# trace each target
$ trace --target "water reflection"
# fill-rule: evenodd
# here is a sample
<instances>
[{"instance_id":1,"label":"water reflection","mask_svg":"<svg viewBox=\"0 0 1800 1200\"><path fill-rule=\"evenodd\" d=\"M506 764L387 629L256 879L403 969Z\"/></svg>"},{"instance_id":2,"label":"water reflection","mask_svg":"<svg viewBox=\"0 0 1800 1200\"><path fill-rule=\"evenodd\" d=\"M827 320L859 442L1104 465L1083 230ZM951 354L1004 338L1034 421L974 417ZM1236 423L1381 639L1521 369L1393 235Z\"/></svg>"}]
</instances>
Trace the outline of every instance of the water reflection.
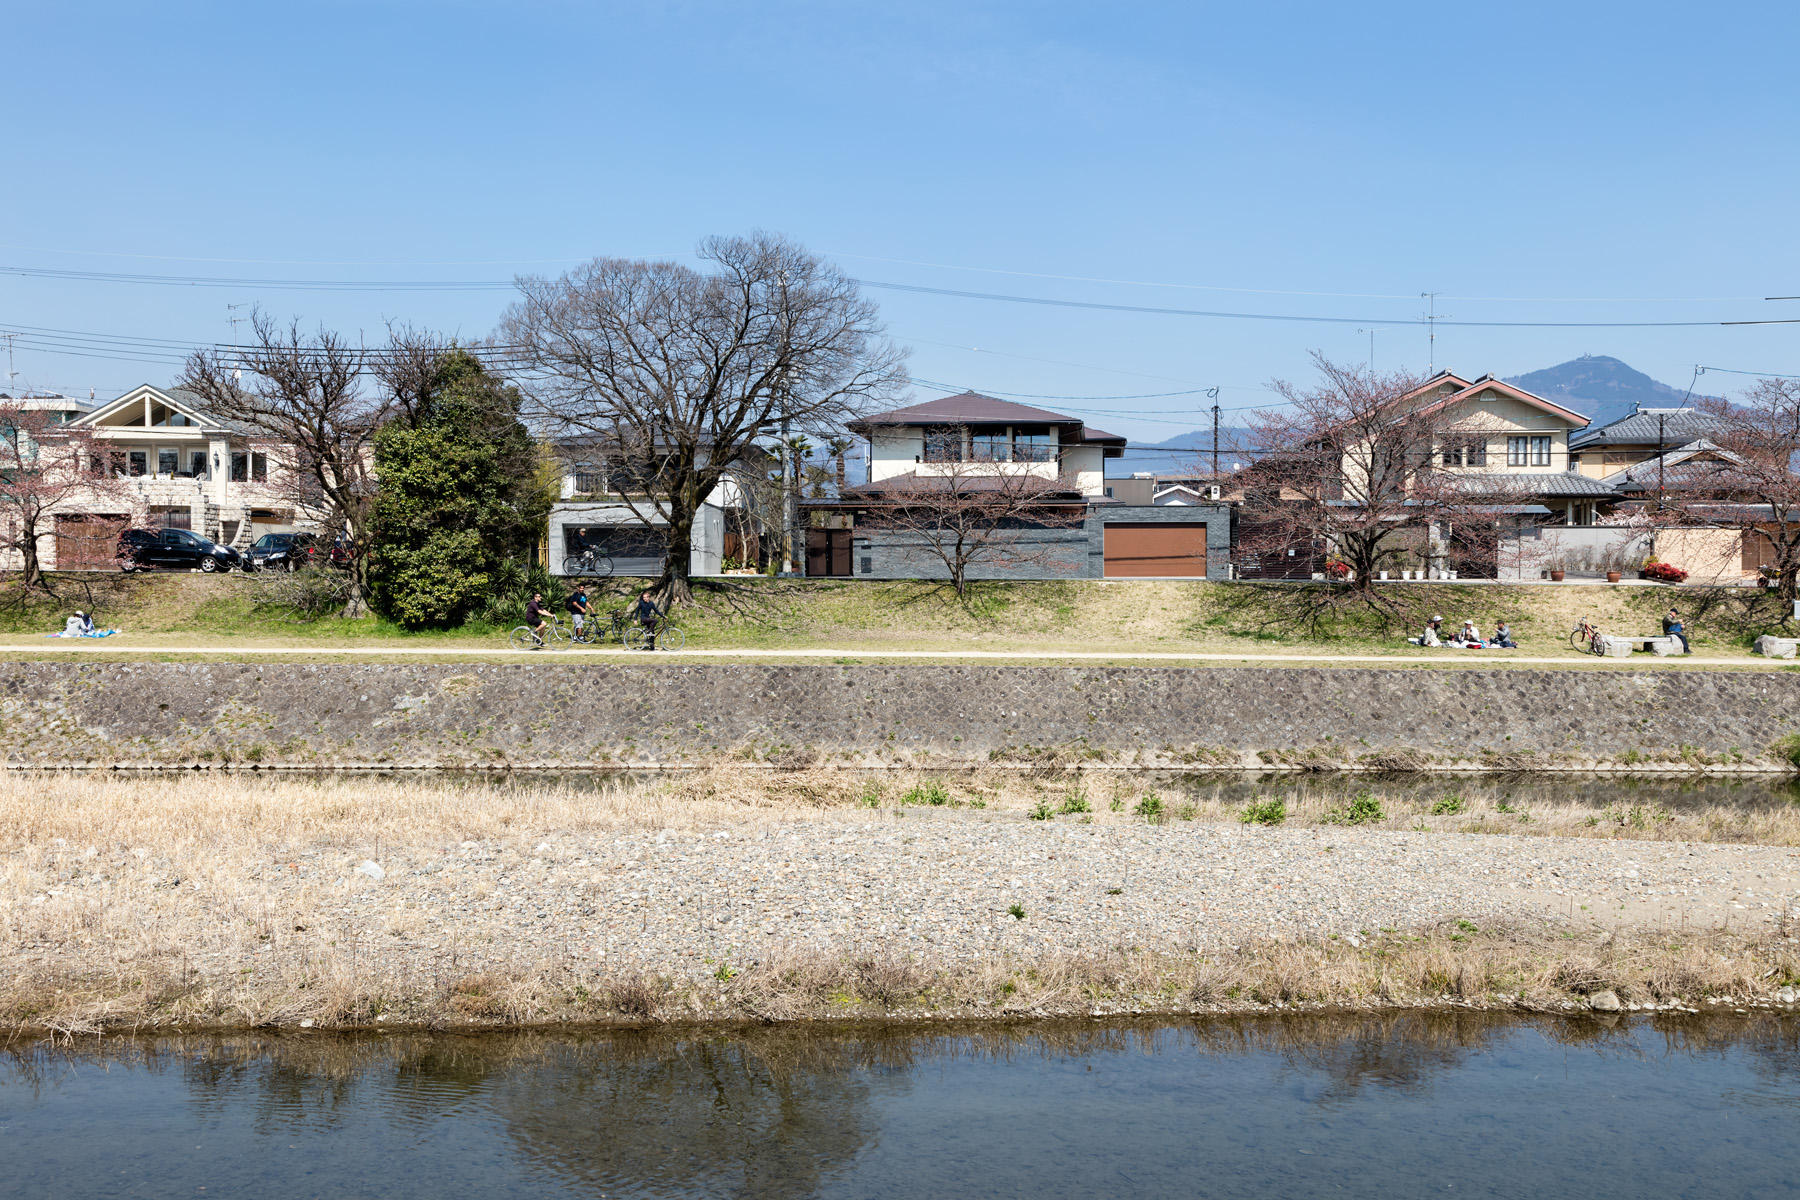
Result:
<instances>
[{"instance_id":1,"label":"water reflection","mask_svg":"<svg viewBox=\"0 0 1800 1200\"><path fill-rule=\"evenodd\" d=\"M1800 1103L1800 1023L1787 1019L1509 1021L1476 1013L1435 1016L1319 1016L1134 1026L1052 1025L1025 1028L740 1030L727 1035L673 1030L497 1037L171 1037L14 1046L0 1071L0 1174L18 1196L145 1194L421 1195L519 1193L578 1196L1207 1195L1417 1194L1426 1191L1508 1195L1583 1186L1668 1195L1793 1194L1800 1166L1790 1124Z\"/></svg>"}]
</instances>

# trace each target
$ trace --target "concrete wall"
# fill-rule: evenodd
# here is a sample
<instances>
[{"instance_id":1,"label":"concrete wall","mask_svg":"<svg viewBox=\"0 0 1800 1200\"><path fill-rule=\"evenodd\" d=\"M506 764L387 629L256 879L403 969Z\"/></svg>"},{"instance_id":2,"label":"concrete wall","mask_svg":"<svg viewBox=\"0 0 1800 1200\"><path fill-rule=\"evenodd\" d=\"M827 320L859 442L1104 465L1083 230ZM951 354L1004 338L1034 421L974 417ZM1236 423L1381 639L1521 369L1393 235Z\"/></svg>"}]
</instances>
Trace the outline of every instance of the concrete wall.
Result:
<instances>
[{"instance_id":1,"label":"concrete wall","mask_svg":"<svg viewBox=\"0 0 1800 1200\"><path fill-rule=\"evenodd\" d=\"M1423 669L1094 668L985 666L639 665L601 667L536 660L518 665L82 664L0 664L0 760L13 767L67 764L366 766L601 766L690 763L728 758L796 765L814 761L951 767L1004 763L1171 766L1471 764L1492 767L1569 767L1648 754L1691 770L1695 754L1754 759L1800 723L1800 675L1781 672Z\"/></svg>"},{"instance_id":2,"label":"concrete wall","mask_svg":"<svg viewBox=\"0 0 1800 1200\"><path fill-rule=\"evenodd\" d=\"M1104 526L1108 523L1204 524L1207 528L1207 579L1229 580L1231 557L1231 511L1228 505L1147 505L1095 504L1078 525L1022 532L1009 556L1014 562L993 561L970 570L971 579L1096 579L1104 577ZM942 561L928 552L916 536L868 525L857 525L853 542L852 567L855 577L875 579L947 579ZM1039 561L1019 561L1024 555L1043 551Z\"/></svg>"}]
</instances>

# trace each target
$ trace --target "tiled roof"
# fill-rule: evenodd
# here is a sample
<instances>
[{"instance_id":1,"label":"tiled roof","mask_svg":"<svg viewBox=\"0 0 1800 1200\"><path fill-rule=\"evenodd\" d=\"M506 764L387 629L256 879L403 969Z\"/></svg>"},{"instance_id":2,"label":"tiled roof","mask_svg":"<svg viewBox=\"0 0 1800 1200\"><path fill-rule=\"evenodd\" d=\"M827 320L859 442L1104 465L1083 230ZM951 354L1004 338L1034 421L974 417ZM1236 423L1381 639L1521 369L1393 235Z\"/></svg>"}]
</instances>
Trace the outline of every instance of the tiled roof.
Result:
<instances>
[{"instance_id":1,"label":"tiled roof","mask_svg":"<svg viewBox=\"0 0 1800 1200\"><path fill-rule=\"evenodd\" d=\"M1614 484L1571 472L1503 473L1466 473L1455 477L1456 486L1471 494L1505 495L1522 498L1527 496L1553 498L1616 497L1618 493Z\"/></svg>"},{"instance_id":2,"label":"tiled roof","mask_svg":"<svg viewBox=\"0 0 1800 1200\"><path fill-rule=\"evenodd\" d=\"M1641 410L1627 415L1604 426L1595 427L1570 435L1570 451L1624 444L1656 446L1660 440L1670 448L1716 432L1721 418L1690 408L1686 409Z\"/></svg>"},{"instance_id":3,"label":"tiled roof","mask_svg":"<svg viewBox=\"0 0 1800 1200\"><path fill-rule=\"evenodd\" d=\"M1082 419L971 392L959 394L861 418L849 425L853 429L862 430L869 426L974 423L1037 424L1081 424Z\"/></svg>"}]
</instances>

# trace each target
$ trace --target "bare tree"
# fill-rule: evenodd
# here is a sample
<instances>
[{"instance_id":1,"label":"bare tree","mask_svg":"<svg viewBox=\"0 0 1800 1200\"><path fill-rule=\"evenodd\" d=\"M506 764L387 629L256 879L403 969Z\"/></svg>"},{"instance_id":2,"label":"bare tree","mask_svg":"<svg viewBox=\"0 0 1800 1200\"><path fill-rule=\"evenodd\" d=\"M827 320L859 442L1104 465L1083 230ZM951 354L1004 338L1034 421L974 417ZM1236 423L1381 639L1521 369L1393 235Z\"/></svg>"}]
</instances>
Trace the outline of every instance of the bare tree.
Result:
<instances>
[{"instance_id":1,"label":"bare tree","mask_svg":"<svg viewBox=\"0 0 1800 1200\"><path fill-rule=\"evenodd\" d=\"M1692 522L1739 528L1747 547L1760 551L1760 564L1774 573L1779 596L1788 603L1800 593L1800 475L1794 470L1800 458L1800 380L1760 379L1736 404L1721 400L1701 400L1700 405L1720 417L1720 426L1711 439L1725 453L1719 457L1698 456L1673 468L1678 483L1677 492L1687 499Z\"/></svg>"},{"instance_id":2,"label":"bare tree","mask_svg":"<svg viewBox=\"0 0 1800 1200\"><path fill-rule=\"evenodd\" d=\"M910 474L868 485L871 507L863 523L871 529L885 531L895 548L940 563L959 597L966 600L972 571L1013 572L1028 567L1073 573L1082 563L1070 559L1069 539L1056 537L1056 531L1081 527L1087 508L1070 481L987 463L955 462L943 464L929 474ZM1085 542L1076 552L1086 558Z\"/></svg>"},{"instance_id":3,"label":"bare tree","mask_svg":"<svg viewBox=\"0 0 1800 1200\"><path fill-rule=\"evenodd\" d=\"M369 353L329 330L303 336L296 320L284 328L259 309L252 317L254 344L231 351L195 351L178 385L199 395L209 409L274 441L279 483L298 508L318 514L329 534L341 533L349 545L351 592L342 614L346 617L365 616L370 514L375 491L372 463L373 437L392 406L386 394L366 392L361 385L369 366Z\"/></svg>"},{"instance_id":4,"label":"bare tree","mask_svg":"<svg viewBox=\"0 0 1800 1200\"><path fill-rule=\"evenodd\" d=\"M1309 389L1278 381L1272 385L1288 406L1254 413L1251 426L1259 457L1235 480L1242 489L1240 555L1285 555L1292 549L1322 545L1332 558L1338 585L1295 595L1299 606L1315 615L1349 602L1389 615L1399 615L1396 600L1375 587L1381 569L1410 552L1437 563L1457 557L1488 559L1499 535L1492 508L1515 498L1515 489L1502 475L1451 469L1465 460L1459 450L1469 432L1455 428L1455 415L1420 392L1426 380L1404 372L1381 374L1337 364L1315 353L1320 381Z\"/></svg>"},{"instance_id":5,"label":"bare tree","mask_svg":"<svg viewBox=\"0 0 1800 1200\"><path fill-rule=\"evenodd\" d=\"M55 516L76 507L125 498L127 486L109 470L107 456L90 429L62 424L54 413L31 405L28 401L0 399L0 550L19 556L22 589L50 590L42 568L40 543L56 535Z\"/></svg>"},{"instance_id":6,"label":"bare tree","mask_svg":"<svg viewBox=\"0 0 1800 1200\"><path fill-rule=\"evenodd\" d=\"M690 601L689 560L695 516L733 466L770 431L830 434L868 404L887 399L904 385L903 354L886 340L875 306L834 266L781 237L759 233L747 237L707 239L698 251L711 270L704 273L673 263L600 258L554 280L522 276L519 299L506 311L496 336L516 364L531 372L527 388L541 420L619 468L603 472L638 521L666 532L666 557L660 586L674 602Z\"/></svg>"}]
</instances>

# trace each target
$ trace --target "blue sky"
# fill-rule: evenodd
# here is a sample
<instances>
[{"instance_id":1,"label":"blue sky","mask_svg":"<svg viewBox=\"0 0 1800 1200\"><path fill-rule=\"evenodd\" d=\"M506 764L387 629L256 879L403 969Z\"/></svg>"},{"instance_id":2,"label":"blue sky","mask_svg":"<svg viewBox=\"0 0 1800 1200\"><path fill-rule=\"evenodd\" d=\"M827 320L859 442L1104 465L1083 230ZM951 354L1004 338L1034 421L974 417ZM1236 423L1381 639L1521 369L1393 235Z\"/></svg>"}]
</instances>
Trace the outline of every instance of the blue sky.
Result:
<instances>
[{"instance_id":1,"label":"blue sky","mask_svg":"<svg viewBox=\"0 0 1800 1200\"><path fill-rule=\"evenodd\" d=\"M1200 424L1204 396L1110 399L1217 385L1228 409L1266 402L1271 378L1307 379L1309 351L1362 362L1373 323L1377 367L1426 367L1423 291L1454 321L1712 321L1800 315L1800 271L1795 212L1800 96L1791 68L1800 21L1795 5L1425 4L554 4L73 5L23 1L8 7L0 266L242 280L496 281L598 255L681 256L706 234L779 229L874 282L1108 304L1339 318L1343 323L1238 320L1048 307L891 290L874 292L918 379L1005 393L1091 398L1059 403L1135 440L1156 441ZM180 287L0 275L0 324L186 343L230 340L230 303L376 335L389 317L479 338L508 300L505 291L293 291L254 283ZM1608 329L1439 327L1437 365L1516 375L1588 352L1613 355L1681 387L1697 365L1800 373L1800 326ZM111 358L52 355L40 335L16 346L17 385L105 395L173 377L175 366L127 348Z\"/></svg>"}]
</instances>

